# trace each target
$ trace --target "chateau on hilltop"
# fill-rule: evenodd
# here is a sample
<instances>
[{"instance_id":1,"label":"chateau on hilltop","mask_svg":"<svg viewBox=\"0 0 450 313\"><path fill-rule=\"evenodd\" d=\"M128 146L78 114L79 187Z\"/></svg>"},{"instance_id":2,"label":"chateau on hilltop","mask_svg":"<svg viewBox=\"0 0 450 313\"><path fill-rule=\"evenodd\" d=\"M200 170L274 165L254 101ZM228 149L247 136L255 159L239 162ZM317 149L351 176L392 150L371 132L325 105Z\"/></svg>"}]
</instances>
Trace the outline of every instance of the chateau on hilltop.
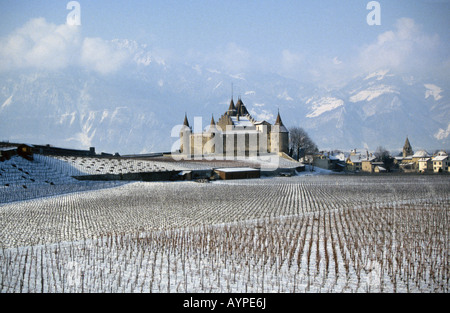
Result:
<instances>
[{"instance_id":1,"label":"chateau on hilltop","mask_svg":"<svg viewBox=\"0 0 450 313\"><path fill-rule=\"evenodd\" d=\"M180 140L181 144L180 151L182 155L224 155L237 157L254 156L270 153L288 153L289 149L289 132L282 122L279 112L275 124L271 124L266 121L257 121L252 117L240 97L236 104L231 100L228 110L224 113L216 123L213 116L208 128L200 133L193 133L186 114L180 134Z\"/></svg>"}]
</instances>

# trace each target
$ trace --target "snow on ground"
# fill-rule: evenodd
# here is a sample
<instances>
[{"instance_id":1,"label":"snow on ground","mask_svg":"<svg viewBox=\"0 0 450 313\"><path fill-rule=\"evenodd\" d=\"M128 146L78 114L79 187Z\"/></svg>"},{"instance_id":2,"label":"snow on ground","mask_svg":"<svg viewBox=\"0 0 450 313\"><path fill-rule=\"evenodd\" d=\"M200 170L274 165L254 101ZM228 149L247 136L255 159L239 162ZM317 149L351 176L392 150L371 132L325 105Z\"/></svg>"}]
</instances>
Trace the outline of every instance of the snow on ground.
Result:
<instances>
[{"instance_id":1,"label":"snow on ground","mask_svg":"<svg viewBox=\"0 0 450 313\"><path fill-rule=\"evenodd\" d=\"M350 101L354 103L364 101L370 101L381 96L381 95L389 93L398 93L398 92L394 87L385 85L377 85L379 86L374 86L362 91L351 97L350 96Z\"/></svg>"},{"instance_id":2,"label":"snow on ground","mask_svg":"<svg viewBox=\"0 0 450 313\"><path fill-rule=\"evenodd\" d=\"M307 115L308 118L314 118L319 116L323 114L324 113L331 111L342 106L344 106L344 102L343 100L332 97L324 97L316 101L314 101L311 108L312 112Z\"/></svg>"},{"instance_id":3,"label":"snow on ground","mask_svg":"<svg viewBox=\"0 0 450 313\"><path fill-rule=\"evenodd\" d=\"M50 196L80 191L93 190L100 188L108 188L119 185L119 182L81 182L71 177L74 175L83 175L84 173L66 162L53 158L40 155L34 155L34 161L29 161L19 156L15 156L10 159L0 163L0 204L10 202Z\"/></svg>"},{"instance_id":4,"label":"snow on ground","mask_svg":"<svg viewBox=\"0 0 450 313\"><path fill-rule=\"evenodd\" d=\"M450 182L447 176L393 176L303 175L294 177L201 184L190 182L158 183L133 183L105 189L74 193L0 205L0 292L239 292L449 292L449 275L447 246L450 197L449 192Z\"/></svg>"},{"instance_id":5,"label":"snow on ground","mask_svg":"<svg viewBox=\"0 0 450 313\"><path fill-rule=\"evenodd\" d=\"M138 159L122 159L116 158L94 157L56 157L58 160L66 162L72 166L76 170L82 174L73 174L76 175L84 175L88 174L92 175L99 174L123 174L128 173L151 172L155 172L179 170L178 166L173 163Z\"/></svg>"}]
</instances>

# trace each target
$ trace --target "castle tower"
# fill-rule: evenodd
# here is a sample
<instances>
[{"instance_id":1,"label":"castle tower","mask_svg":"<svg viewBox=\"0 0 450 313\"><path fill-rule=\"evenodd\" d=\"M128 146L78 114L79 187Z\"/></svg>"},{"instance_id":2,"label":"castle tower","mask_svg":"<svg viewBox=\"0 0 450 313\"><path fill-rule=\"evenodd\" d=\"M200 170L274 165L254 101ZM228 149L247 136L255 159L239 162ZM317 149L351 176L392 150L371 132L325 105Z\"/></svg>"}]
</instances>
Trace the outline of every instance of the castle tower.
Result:
<instances>
[{"instance_id":1,"label":"castle tower","mask_svg":"<svg viewBox=\"0 0 450 313\"><path fill-rule=\"evenodd\" d=\"M280 152L289 153L289 132L285 126L284 125L282 121L280 113L278 111L278 115L275 123L272 128L270 136L271 136L271 145L270 143L271 151L272 153L276 153Z\"/></svg>"},{"instance_id":2,"label":"castle tower","mask_svg":"<svg viewBox=\"0 0 450 313\"><path fill-rule=\"evenodd\" d=\"M404 147L403 148L403 158L405 158L409 156L411 156L415 153L413 151L410 143L408 138L407 136Z\"/></svg>"},{"instance_id":3,"label":"castle tower","mask_svg":"<svg viewBox=\"0 0 450 313\"><path fill-rule=\"evenodd\" d=\"M189 124L189 122L186 113L183 125L180 131L180 141L181 145L180 146L180 150L181 154L190 154L190 145L192 130Z\"/></svg>"},{"instance_id":4,"label":"castle tower","mask_svg":"<svg viewBox=\"0 0 450 313\"><path fill-rule=\"evenodd\" d=\"M204 135L206 141L204 147L204 153L207 154L213 154L217 151L218 152L222 150L220 146L220 135L215 122L214 116L212 116L211 122L209 127L207 131L206 131Z\"/></svg>"}]
</instances>

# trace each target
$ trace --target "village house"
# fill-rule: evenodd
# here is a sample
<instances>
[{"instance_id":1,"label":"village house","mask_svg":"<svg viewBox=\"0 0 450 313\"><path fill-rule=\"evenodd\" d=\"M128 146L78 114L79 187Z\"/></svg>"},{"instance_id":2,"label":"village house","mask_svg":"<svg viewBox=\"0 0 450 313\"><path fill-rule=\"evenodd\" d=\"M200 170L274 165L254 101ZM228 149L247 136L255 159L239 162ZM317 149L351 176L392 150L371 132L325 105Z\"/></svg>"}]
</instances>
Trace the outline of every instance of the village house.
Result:
<instances>
[{"instance_id":1,"label":"village house","mask_svg":"<svg viewBox=\"0 0 450 313\"><path fill-rule=\"evenodd\" d=\"M398 167L400 171L405 172L427 172L430 168L431 157L429 153L424 150L420 150L414 153L410 143L409 139L407 138L404 146L402 156L395 157L395 163Z\"/></svg>"},{"instance_id":2,"label":"village house","mask_svg":"<svg viewBox=\"0 0 450 313\"><path fill-rule=\"evenodd\" d=\"M433 172L437 173L448 172L449 172L449 160L448 155L446 152L442 151L440 151L437 155L432 158L432 164Z\"/></svg>"},{"instance_id":3,"label":"village house","mask_svg":"<svg viewBox=\"0 0 450 313\"><path fill-rule=\"evenodd\" d=\"M384 163L382 162L377 162L373 160L363 160L362 163L362 170L363 172L372 173L383 173L387 172L387 170Z\"/></svg>"},{"instance_id":4,"label":"village house","mask_svg":"<svg viewBox=\"0 0 450 313\"><path fill-rule=\"evenodd\" d=\"M312 156L313 162L312 162L315 167L318 167L323 169L337 171L341 171L345 169L345 157L343 153L337 154L336 155L332 152L320 152L322 153L317 153Z\"/></svg>"},{"instance_id":5,"label":"village house","mask_svg":"<svg viewBox=\"0 0 450 313\"><path fill-rule=\"evenodd\" d=\"M433 162L430 156L425 158L422 158L418 160L418 169L419 173L425 173L432 172L433 170Z\"/></svg>"},{"instance_id":6,"label":"village house","mask_svg":"<svg viewBox=\"0 0 450 313\"><path fill-rule=\"evenodd\" d=\"M394 160L394 164L398 167L400 171L405 172L415 172L416 168L415 164L412 159L414 154L412 147L410 143L409 138L406 138L402 153L402 156L396 156Z\"/></svg>"},{"instance_id":7,"label":"village house","mask_svg":"<svg viewBox=\"0 0 450 313\"><path fill-rule=\"evenodd\" d=\"M346 161L346 165L347 171L354 172L358 172L362 171L369 172L373 172L372 166L372 162L374 162L376 158L376 157L371 154L370 155L367 151L366 154L364 154L358 153L356 149L354 149L347 158Z\"/></svg>"},{"instance_id":8,"label":"village house","mask_svg":"<svg viewBox=\"0 0 450 313\"><path fill-rule=\"evenodd\" d=\"M416 172L422 173L426 173L435 172L433 173L449 172L449 163L448 154L444 151L439 152L433 156L424 150L420 150L414 153L408 138L407 137L405 144L403 148L402 156L395 157L395 162L398 167L400 171L413 173Z\"/></svg>"}]
</instances>

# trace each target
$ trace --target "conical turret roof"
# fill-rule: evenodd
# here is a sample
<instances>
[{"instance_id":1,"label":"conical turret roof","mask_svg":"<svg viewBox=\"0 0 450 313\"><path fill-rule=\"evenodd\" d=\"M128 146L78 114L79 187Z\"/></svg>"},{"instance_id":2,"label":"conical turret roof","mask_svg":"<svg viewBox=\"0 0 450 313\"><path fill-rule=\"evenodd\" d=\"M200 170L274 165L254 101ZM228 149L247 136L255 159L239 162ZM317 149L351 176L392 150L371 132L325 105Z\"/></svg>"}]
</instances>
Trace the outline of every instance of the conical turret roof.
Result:
<instances>
[{"instance_id":1,"label":"conical turret roof","mask_svg":"<svg viewBox=\"0 0 450 313\"><path fill-rule=\"evenodd\" d=\"M185 114L185 117L183 125L189 127L190 127L187 116L187 114Z\"/></svg>"},{"instance_id":2,"label":"conical turret roof","mask_svg":"<svg viewBox=\"0 0 450 313\"><path fill-rule=\"evenodd\" d=\"M411 148L411 145L408 137L407 136L404 147L407 148Z\"/></svg>"},{"instance_id":3,"label":"conical turret roof","mask_svg":"<svg viewBox=\"0 0 450 313\"><path fill-rule=\"evenodd\" d=\"M234 101L232 98L231 100L229 108L229 111L235 110L236 108L234 102Z\"/></svg>"},{"instance_id":4,"label":"conical turret roof","mask_svg":"<svg viewBox=\"0 0 450 313\"><path fill-rule=\"evenodd\" d=\"M240 116L244 116L248 114L249 114L247 109L245 105L241 99L240 97L236 105L237 114L242 115Z\"/></svg>"},{"instance_id":5,"label":"conical turret roof","mask_svg":"<svg viewBox=\"0 0 450 313\"><path fill-rule=\"evenodd\" d=\"M413 151L408 137L407 136L404 147L403 148L403 157L411 156L415 153Z\"/></svg>"},{"instance_id":6,"label":"conical turret roof","mask_svg":"<svg viewBox=\"0 0 450 313\"><path fill-rule=\"evenodd\" d=\"M279 126L279 131L282 132L288 132L287 128L284 125L281 118L280 112L278 112L278 114L275 124L277 126Z\"/></svg>"}]
</instances>

